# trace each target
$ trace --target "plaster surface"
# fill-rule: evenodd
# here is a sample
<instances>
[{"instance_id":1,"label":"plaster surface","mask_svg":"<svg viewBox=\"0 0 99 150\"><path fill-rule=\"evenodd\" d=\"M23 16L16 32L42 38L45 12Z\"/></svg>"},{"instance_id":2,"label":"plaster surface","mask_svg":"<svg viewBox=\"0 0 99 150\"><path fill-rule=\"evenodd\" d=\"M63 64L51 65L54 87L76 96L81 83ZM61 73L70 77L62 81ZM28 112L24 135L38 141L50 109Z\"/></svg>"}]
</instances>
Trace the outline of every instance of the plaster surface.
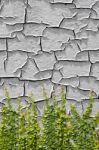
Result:
<instances>
[{"instance_id":1,"label":"plaster surface","mask_svg":"<svg viewBox=\"0 0 99 150\"><path fill-rule=\"evenodd\" d=\"M94 103L93 114L99 110L99 0L1 0L0 3L0 106L5 102L4 89L7 88L10 95L12 99L12 103L15 104L16 103L16 99L19 95L22 101L22 105L24 106L29 103L28 96L30 92L34 92L35 100L37 103L37 107L39 114L43 114L41 108L42 108L44 99L42 95L42 88L45 88L50 101L52 95L53 89L57 94L57 99L60 100L59 94L60 86L64 86L65 91L67 100L67 105L66 107L69 111L71 103L75 103L79 112L83 112L89 97L89 91L92 90L94 91Z\"/></svg>"}]
</instances>

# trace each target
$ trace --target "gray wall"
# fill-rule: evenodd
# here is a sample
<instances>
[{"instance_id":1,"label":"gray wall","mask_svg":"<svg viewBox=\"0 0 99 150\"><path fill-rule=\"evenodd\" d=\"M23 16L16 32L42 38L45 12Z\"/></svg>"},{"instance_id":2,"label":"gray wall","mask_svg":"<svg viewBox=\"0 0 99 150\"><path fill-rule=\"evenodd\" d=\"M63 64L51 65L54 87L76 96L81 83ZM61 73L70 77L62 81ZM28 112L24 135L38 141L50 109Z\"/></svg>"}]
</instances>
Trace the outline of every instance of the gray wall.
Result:
<instances>
[{"instance_id":1,"label":"gray wall","mask_svg":"<svg viewBox=\"0 0 99 150\"><path fill-rule=\"evenodd\" d=\"M67 109L69 112L69 107L71 103L75 103L79 111L82 112L86 106L90 90L94 90L94 99L95 97L93 112L94 114L99 108L99 102L98 98L99 94L99 0L1 0L0 3L0 98L1 106L5 101L4 90L5 86L7 88L12 99L13 104L17 103L16 102L17 95L21 96L23 107L28 103L28 95L31 91L34 93L35 99L38 103L37 104L39 114L42 112L43 98L41 95L42 87L46 89L49 99L51 98L52 91L55 90L59 99L60 99L58 95L60 90L60 85L63 85L66 93L67 103Z\"/></svg>"}]
</instances>

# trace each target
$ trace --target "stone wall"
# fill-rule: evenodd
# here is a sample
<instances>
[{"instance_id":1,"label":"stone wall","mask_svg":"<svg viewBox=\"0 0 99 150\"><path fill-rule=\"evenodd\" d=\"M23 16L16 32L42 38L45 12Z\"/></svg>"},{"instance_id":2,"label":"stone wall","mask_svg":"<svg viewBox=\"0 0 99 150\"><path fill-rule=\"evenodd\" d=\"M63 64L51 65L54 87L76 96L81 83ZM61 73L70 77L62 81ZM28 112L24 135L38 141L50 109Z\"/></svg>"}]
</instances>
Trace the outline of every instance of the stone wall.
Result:
<instances>
[{"instance_id":1,"label":"stone wall","mask_svg":"<svg viewBox=\"0 0 99 150\"><path fill-rule=\"evenodd\" d=\"M59 91L61 85L63 85L66 93L67 103L67 111L71 103L75 103L79 111L82 112L86 106L90 90L94 90L94 105L93 112L95 113L99 108L99 99L98 101L99 93L99 0L0 0L0 103L1 105L5 102L4 89L7 88L14 104L16 103L16 99L19 95L22 100L23 107L29 102L27 97L31 91L33 92L35 97L35 101L37 101L37 107L40 114L42 113L43 97L41 96L42 88L43 87L45 88L50 100L52 93L53 89L57 94L59 100L60 99L58 95Z\"/></svg>"}]
</instances>

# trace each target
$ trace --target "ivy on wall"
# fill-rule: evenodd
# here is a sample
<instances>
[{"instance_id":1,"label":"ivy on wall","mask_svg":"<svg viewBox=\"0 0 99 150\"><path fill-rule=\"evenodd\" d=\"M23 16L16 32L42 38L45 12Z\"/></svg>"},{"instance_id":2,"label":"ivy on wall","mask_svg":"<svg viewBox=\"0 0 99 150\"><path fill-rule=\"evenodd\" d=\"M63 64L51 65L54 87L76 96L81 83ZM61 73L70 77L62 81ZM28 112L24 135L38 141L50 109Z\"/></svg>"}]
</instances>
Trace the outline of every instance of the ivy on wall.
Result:
<instances>
[{"instance_id":1,"label":"ivy on wall","mask_svg":"<svg viewBox=\"0 0 99 150\"><path fill-rule=\"evenodd\" d=\"M20 110L22 109L19 97L17 101L18 103L18 107L16 111L13 108L11 104L10 98L7 92L6 93L6 103L2 108L2 118L0 124L0 150L99 150L99 133L97 129L96 128L99 124L99 114L98 112L94 118L90 116L92 111L93 103L93 98L92 93L90 94L89 99L90 99L88 105L86 109L82 115L78 113L75 106L73 104L71 107L71 113L69 114L66 113L66 102L64 90L62 88L61 93L61 103L62 104L58 105L55 94L53 92L52 99L52 103L50 104L49 105L48 100L46 92L44 90L43 92L45 100L45 106L41 121L40 120L41 123L38 122L38 118L36 110L36 104L34 103L34 99L32 93L29 97L31 105L31 107L27 107L25 111Z\"/></svg>"}]
</instances>

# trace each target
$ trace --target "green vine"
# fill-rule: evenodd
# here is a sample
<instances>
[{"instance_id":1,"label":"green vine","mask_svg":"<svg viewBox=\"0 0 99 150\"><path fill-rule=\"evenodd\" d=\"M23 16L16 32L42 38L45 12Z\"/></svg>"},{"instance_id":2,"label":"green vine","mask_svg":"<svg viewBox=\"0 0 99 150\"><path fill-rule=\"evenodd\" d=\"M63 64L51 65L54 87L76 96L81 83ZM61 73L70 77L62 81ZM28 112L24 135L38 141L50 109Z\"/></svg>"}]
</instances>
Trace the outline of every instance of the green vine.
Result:
<instances>
[{"instance_id":1,"label":"green vine","mask_svg":"<svg viewBox=\"0 0 99 150\"><path fill-rule=\"evenodd\" d=\"M66 106L66 97L63 88L62 89L60 93L61 95L61 101L59 106L57 100L55 93L53 91L52 98L52 103L49 104L49 101L46 93L44 89L43 90L43 94L45 102L45 106L41 121L42 125L39 124L38 119L36 105L35 100L32 94L31 93L29 97L30 103L29 107L26 107L25 111L22 111L21 100L19 97L17 101L18 107L16 111L12 108L11 100L7 91L5 92L6 96L6 102L4 106L2 108L2 118L0 122L0 150L99 150L99 130L97 130L97 129L99 125L99 113L98 113L93 117L91 117L92 110L93 106L93 98L92 91L89 96L89 101L87 107L83 113L82 115L78 113L76 108L74 104L71 107L71 114L67 114L65 104Z\"/></svg>"}]
</instances>

